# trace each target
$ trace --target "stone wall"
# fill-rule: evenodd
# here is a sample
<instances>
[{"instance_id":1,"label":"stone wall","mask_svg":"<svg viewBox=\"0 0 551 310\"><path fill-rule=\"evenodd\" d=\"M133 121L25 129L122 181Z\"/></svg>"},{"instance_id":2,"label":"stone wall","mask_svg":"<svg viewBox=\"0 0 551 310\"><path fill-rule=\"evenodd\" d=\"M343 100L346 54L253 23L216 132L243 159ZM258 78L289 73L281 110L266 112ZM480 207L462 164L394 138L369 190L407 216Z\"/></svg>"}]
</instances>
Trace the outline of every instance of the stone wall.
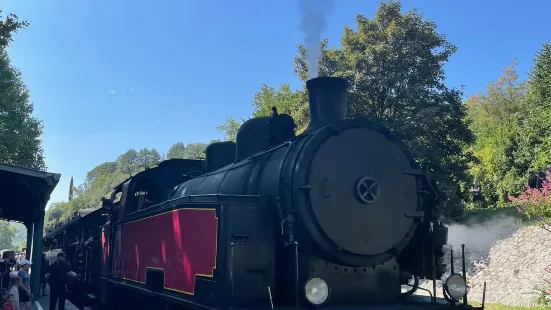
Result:
<instances>
[{"instance_id":1,"label":"stone wall","mask_svg":"<svg viewBox=\"0 0 551 310\"><path fill-rule=\"evenodd\" d=\"M482 223L471 225L449 225L449 242L454 248L455 273L461 273L461 243L465 244L469 298L476 301L482 301L483 283L487 281L486 294L486 302L493 303L499 303L514 306L535 306L537 297L534 292L535 285L543 283L544 268L551 267L551 233L537 226L522 226L517 218L510 217L496 217ZM422 281L421 287L431 289L432 281ZM442 296L442 283L437 283L437 295ZM419 290L419 294L426 294ZM448 254L446 261L450 259Z\"/></svg>"}]
</instances>

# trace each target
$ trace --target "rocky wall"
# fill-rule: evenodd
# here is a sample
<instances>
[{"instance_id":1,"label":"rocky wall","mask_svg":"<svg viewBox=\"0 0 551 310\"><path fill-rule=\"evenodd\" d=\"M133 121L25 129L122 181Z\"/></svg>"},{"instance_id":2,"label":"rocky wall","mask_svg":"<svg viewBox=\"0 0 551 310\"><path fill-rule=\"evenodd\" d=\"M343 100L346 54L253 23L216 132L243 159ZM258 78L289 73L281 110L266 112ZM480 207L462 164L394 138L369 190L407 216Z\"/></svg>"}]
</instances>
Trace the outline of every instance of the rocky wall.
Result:
<instances>
[{"instance_id":1,"label":"rocky wall","mask_svg":"<svg viewBox=\"0 0 551 310\"><path fill-rule=\"evenodd\" d=\"M496 217L484 222L473 225L449 225L449 242L454 248L455 273L461 273L461 243L465 244L467 275L469 290L469 299L481 302L484 282L486 280L486 302L493 303L499 303L514 306L536 306L537 297L534 291L535 286L543 283L544 269L551 265L551 233L537 226L522 226L518 219L511 217ZM432 281L421 281L421 287L432 290ZM437 295L442 297L442 283L437 281ZM447 262L451 261L448 250ZM427 295L419 289L418 294ZM449 267L448 272L443 279L449 275Z\"/></svg>"}]
</instances>

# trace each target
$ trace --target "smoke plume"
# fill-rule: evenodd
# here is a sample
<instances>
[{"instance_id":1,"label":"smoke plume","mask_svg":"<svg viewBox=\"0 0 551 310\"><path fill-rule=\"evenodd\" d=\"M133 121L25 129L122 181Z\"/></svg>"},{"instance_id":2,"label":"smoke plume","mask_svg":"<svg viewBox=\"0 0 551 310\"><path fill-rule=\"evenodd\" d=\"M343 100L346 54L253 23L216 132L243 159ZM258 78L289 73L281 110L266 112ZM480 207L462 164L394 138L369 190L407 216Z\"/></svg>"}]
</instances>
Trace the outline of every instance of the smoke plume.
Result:
<instances>
[{"instance_id":1,"label":"smoke plume","mask_svg":"<svg viewBox=\"0 0 551 310\"><path fill-rule=\"evenodd\" d=\"M320 54L320 45L322 33L326 24L326 16L332 8L332 0L299 0L299 4L301 16L301 29L304 35L304 44L305 44L309 78L313 78L318 76L318 61Z\"/></svg>"}]
</instances>

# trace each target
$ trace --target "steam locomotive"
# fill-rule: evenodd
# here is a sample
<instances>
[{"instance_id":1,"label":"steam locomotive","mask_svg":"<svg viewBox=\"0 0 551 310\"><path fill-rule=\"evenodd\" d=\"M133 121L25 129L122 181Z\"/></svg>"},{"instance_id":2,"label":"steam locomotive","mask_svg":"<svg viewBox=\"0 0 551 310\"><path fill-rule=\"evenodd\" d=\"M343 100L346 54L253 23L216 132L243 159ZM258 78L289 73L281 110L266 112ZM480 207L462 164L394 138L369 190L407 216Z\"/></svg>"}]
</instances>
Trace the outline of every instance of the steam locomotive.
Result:
<instances>
[{"instance_id":1,"label":"steam locomotive","mask_svg":"<svg viewBox=\"0 0 551 310\"><path fill-rule=\"evenodd\" d=\"M321 77L306 81L311 120L304 133L296 136L294 119L273 109L273 116L248 119L238 130L235 142L212 143L206 148L206 160L171 159L133 176L118 186L110 199L104 200L102 208L85 215L80 215L46 235L45 242L52 257L56 250L75 248L73 262L85 275L69 288L73 302L82 308L96 306L111 308L166 309L289 308L373 306L388 309L436 309L452 305L475 309L467 304L465 274L452 274L444 285L445 303L435 297L426 300L413 295L420 278L441 279L445 269L444 246L447 242L447 228L437 221L438 194L427 172L419 169L399 141L394 141L386 129L366 120L345 118L347 90L347 80L331 77ZM413 278L413 288L403 293L401 287ZM436 296L435 284L431 295Z\"/></svg>"}]
</instances>

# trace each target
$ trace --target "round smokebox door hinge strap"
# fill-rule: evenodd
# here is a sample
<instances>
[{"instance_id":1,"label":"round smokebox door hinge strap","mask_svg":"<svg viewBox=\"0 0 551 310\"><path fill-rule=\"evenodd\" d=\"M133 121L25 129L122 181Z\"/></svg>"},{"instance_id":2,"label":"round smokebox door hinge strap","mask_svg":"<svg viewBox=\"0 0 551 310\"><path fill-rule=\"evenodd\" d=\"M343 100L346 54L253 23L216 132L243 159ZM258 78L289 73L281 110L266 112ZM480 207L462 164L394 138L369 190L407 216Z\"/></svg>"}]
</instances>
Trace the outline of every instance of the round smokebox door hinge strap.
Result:
<instances>
[{"instance_id":1,"label":"round smokebox door hinge strap","mask_svg":"<svg viewBox=\"0 0 551 310\"><path fill-rule=\"evenodd\" d=\"M380 193L380 188L377 182L375 182L372 178L368 177L364 177L357 182L356 189L356 193L359 200L364 203L370 204L375 202L379 199Z\"/></svg>"}]
</instances>

